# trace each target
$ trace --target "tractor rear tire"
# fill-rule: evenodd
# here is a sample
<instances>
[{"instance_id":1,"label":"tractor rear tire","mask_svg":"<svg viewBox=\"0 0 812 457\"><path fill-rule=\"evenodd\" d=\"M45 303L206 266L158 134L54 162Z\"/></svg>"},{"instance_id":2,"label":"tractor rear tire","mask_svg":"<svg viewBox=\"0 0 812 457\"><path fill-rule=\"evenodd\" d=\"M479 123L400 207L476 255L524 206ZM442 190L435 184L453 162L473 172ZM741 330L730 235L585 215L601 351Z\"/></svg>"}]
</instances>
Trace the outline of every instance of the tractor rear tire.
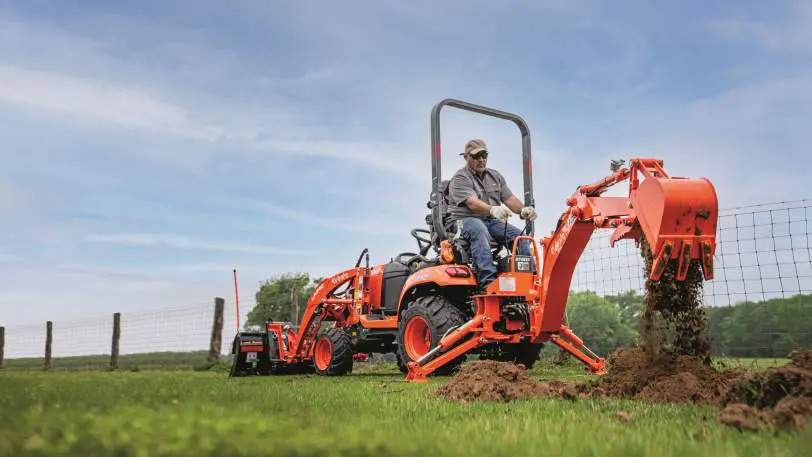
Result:
<instances>
[{"instance_id":1,"label":"tractor rear tire","mask_svg":"<svg viewBox=\"0 0 812 457\"><path fill-rule=\"evenodd\" d=\"M437 346L441 339L449 329L460 326L467 321L464 313L453 302L442 296L425 296L417 299L404 311L399 320L399 327L397 337L399 366L402 370L407 367L408 363L416 360L431 349ZM451 375L465 359L465 354L456 358L434 371L436 375Z\"/></svg>"},{"instance_id":2,"label":"tractor rear tire","mask_svg":"<svg viewBox=\"0 0 812 457\"><path fill-rule=\"evenodd\" d=\"M313 359L313 367L316 374L324 376L341 376L352 372L353 364L353 358L352 339L343 329L337 328L332 328L316 340Z\"/></svg>"}]
</instances>

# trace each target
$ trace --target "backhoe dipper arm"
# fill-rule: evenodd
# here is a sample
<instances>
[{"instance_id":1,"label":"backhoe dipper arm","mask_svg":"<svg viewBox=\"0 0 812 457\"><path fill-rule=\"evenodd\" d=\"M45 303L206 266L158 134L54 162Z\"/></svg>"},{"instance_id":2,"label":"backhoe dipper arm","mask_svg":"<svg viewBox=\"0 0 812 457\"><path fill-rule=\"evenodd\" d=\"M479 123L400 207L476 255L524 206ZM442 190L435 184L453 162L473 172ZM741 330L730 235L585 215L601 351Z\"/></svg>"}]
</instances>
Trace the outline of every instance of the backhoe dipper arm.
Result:
<instances>
[{"instance_id":1,"label":"backhoe dipper arm","mask_svg":"<svg viewBox=\"0 0 812 457\"><path fill-rule=\"evenodd\" d=\"M597 182L579 187L567 201L568 207L559 220L558 227L551 236L541 239L544 250L544 265L541 296L544 311L541 326L541 332L560 332L565 308L574 269L595 228L615 228L610 240L612 246L618 239L631 238L639 242L643 235L651 247L654 261L650 279L658 280L669 260L678 261L677 280L684 280L691 260L699 260L706 279L712 279L717 217L717 198L712 184L706 178L692 179L670 177L664 170L661 159L631 159L629 168L621 168ZM629 197L602 197L609 187L629 179Z\"/></svg>"},{"instance_id":2,"label":"backhoe dipper arm","mask_svg":"<svg viewBox=\"0 0 812 457\"><path fill-rule=\"evenodd\" d=\"M322 321L336 321L343 324L350 314L349 309L368 299L368 291L366 287L369 269L364 267L357 267L342 272L323 280L316 288L308 300L300 326L289 352L286 358L293 360L307 358L312 356L313 345ZM352 297L333 297L334 292L341 287L350 282L349 288L354 291Z\"/></svg>"}]
</instances>

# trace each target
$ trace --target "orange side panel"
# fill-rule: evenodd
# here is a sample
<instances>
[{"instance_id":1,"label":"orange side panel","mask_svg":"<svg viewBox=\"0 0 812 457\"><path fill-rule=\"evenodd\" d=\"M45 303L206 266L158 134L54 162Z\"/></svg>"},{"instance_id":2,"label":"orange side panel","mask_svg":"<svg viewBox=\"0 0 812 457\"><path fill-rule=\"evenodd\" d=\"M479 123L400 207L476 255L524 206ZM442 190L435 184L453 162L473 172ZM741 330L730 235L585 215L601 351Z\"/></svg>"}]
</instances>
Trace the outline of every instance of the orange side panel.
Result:
<instances>
[{"instance_id":1,"label":"orange side panel","mask_svg":"<svg viewBox=\"0 0 812 457\"><path fill-rule=\"evenodd\" d=\"M476 287L477 283L473 272L467 277L451 277L446 273L446 269L450 267L461 268L470 271L468 265L438 265L440 266L428 267L420 270L412 274L405 283L399 299L399 305L402 305L404 297L410 289L420 284L434 283L443 286L467 286Z\"/></svg>"},{"instance_id":2,"label":"orange side panel","mask_svg":"<svg viewBox=\"0 0 812 457\"><path fill-rule=\"evenodd\" d=\"M369 294L369 304L371 308L379 308L381 304L382 281L384 266L382 265L376 265L370 269L368 284Z\"/></svg>"}]
</instances>

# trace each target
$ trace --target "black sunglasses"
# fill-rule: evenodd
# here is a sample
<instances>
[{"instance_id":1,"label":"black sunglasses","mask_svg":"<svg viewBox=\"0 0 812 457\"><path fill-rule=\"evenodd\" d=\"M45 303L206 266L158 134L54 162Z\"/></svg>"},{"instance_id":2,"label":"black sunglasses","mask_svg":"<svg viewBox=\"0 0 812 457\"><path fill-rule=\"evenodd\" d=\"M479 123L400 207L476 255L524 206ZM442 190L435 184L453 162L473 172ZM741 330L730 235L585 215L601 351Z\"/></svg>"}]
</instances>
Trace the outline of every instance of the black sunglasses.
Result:
<instances>
[{"instance_id":1,"label":"black sunglasses","mask_svg":"<svg viewBox=\"0 0 812 457\"><path fill-rule=\"evenodd\" d=\"M486 151L481 151L474 155L470 155L471 158L475 159L484 158L482 159L487 159L488 155L488 152Z\"/></svg>"}]
</instances>

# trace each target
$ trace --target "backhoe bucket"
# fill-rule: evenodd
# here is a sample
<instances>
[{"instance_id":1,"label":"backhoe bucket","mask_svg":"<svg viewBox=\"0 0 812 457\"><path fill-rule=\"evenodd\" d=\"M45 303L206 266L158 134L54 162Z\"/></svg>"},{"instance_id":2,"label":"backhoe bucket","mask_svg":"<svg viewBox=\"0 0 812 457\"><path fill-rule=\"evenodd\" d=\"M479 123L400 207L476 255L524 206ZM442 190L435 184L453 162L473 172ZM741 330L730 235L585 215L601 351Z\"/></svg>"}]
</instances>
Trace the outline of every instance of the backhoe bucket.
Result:
<instances>
[{"instance_id":1,"label":"backhoe bucket","mask_svg":"<svg viewBox=\"0 0 812 457\"><path fill-rule=\"evenodd\" d=\"M668 177L664 172L653 176L649 175L631 193L631 201L641 228L652 250L653 262L650 276L651 280L658 280L664 271L668 262L673 260L677 262L677 280L684 280L692 260L699 259L705 279L709 280L713 278L713 261L718 213L718 203L713 185L706 178L694 179Z\"/></svg>"}]
</instances>

